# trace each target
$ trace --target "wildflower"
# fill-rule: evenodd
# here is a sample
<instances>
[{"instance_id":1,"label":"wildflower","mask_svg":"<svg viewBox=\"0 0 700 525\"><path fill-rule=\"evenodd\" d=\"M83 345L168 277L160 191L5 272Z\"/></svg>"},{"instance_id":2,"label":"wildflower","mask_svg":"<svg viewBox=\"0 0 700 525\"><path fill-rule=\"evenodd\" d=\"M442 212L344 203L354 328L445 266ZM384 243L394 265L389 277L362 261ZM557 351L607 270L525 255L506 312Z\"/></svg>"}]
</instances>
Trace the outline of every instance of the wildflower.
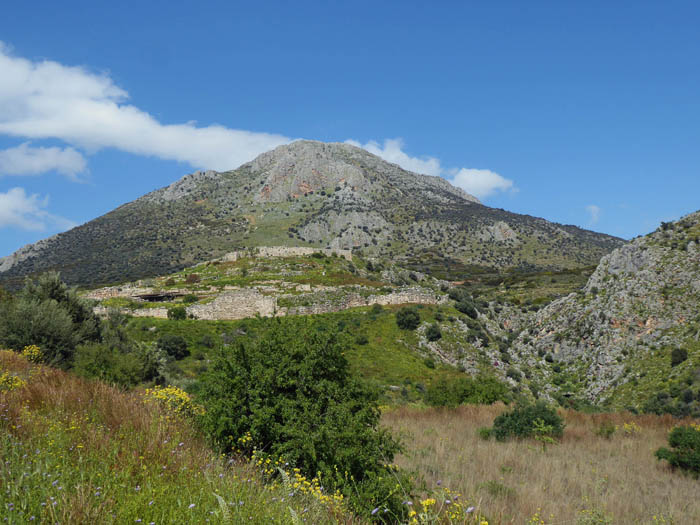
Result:
<instances>
[{"instance_id":1,"label":"wildflower","mask_svg":"<svg viewBox=\"0 0 700 525\"><path fill-rule=\"evenodd\" d=\"M195 507L195 504L193 503L189 505L190 510L191 509Z\"/></svg>"},{"instance_id":2,"label":"wildflower","mask_svg":"<svg viewBox=\"0 0 700 525\"><path fill-rule=\"evenodd\" d=\"M466 509L467 514L468 513L472 513L475 509L475 507L473 506L471 506Z\"/></svg>"},{"instance_id":3,"label":"wildflower","mask_svg":"<svg viewBox=\"0 0 700 525\"><path fill-rule=\"evenodd\" d=\"M371 511L371 515L374 515L380 510L378 506L377 508L376 508Z\"/></svg>"}]
</instances>

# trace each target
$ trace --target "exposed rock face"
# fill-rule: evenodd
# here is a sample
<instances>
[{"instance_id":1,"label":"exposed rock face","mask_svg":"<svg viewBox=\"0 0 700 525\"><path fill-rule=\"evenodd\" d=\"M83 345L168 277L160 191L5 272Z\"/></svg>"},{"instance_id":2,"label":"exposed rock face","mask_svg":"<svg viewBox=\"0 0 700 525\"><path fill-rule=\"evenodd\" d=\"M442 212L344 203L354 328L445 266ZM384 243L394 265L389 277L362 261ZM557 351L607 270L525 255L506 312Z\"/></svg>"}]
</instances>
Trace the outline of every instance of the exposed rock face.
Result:
<instances>
[{"instance_id":1,"label":"exposed rock face","mask_svg":"<svg viewBox=\"0 0 700 525\"><path fill-rule=\"evenodd\" d=\"M596 401L604 400L612 387L627 379L622 376L629 359L660 345L677 345L679 340L675 330L698 320L700 299L700 252L697 239L700 234L700 212L696 212L643 238L639 238L605 256L582 291L553 302L536 314L534 326L520 334L515 344L521 363L533 366L542 361L542 355L549 354L558 362L578 364L587 377L585 393L589 399Z\"/></svg>"}]
</instances>

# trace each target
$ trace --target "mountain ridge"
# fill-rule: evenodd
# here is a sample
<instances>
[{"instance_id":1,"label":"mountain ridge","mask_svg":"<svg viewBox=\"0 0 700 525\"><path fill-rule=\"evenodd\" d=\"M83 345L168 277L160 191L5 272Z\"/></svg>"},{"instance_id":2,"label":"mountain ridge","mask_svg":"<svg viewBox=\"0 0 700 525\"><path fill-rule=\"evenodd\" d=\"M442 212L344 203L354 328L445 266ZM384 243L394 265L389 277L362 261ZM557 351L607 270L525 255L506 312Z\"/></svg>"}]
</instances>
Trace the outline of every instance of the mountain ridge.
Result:
<instances>
[{"instance_id":1,"label":"mountain ridge","mask_svg":"<svg viewBox=\"0 0 700 525\"><path fill-rule=\"evenodd\" d=\"M495 268L534 267L571 267L595 264L599 258L623 242L614 237L485 206L474 197L441 178L412 173L350 144L299 141L273 149L236 169L227 172L197 171L71 230L23 248L0 260L0 281L16 288L24 276L57 269L70 284L95 285L161 274L216 257L235 249L273 244L356 250L370 257L389 258L420 263L436 257L455 267L461 265Z\"/></svg>"}]
</instances>

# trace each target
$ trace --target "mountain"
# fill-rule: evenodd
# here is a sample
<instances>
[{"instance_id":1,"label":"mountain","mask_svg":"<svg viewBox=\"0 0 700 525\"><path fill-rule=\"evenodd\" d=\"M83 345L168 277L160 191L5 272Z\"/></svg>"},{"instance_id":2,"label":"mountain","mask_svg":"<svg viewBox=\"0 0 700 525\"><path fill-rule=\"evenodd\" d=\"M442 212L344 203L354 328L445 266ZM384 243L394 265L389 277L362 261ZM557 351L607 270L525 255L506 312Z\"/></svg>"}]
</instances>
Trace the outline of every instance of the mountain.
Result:
<instances>
[{"instance_id":1,"label":"mountain","mask_svg":"<svg viewBox=\"0 0 700 525\"><path fill-rule=\"evenodd\" d=\"M69 284L96 285L169 273L239 248L278 245L352 249L368 257L389 258L419 269L439 265L455 279L477 269L532 268L570 268L596 264L600 258L623 243L618 238L482 205L477 199L441 178L412 173L350 144L299 141L272 150L231 172L198 171L74 229L23 248L0 261L0 284L17 288L24 276L57 269Z\"/></svg>"},{"instance_id":2,"label":"mountain","mask_svg":"<svg viewBox=\"0 0 700 525\"><path fill-rule=\"evenodd\" d=\"M519 367L532 372L532 382L550 386L546 388L552 394L580 396L597 403L603 402L615 408L632 408L655 412L670 412L681 415L700 412L700 210L672 223L664 223L653 233L636 239L604 257L583 289L551 303L537 313L513 344L512 352Z\"/></svg>"}]
</instances>

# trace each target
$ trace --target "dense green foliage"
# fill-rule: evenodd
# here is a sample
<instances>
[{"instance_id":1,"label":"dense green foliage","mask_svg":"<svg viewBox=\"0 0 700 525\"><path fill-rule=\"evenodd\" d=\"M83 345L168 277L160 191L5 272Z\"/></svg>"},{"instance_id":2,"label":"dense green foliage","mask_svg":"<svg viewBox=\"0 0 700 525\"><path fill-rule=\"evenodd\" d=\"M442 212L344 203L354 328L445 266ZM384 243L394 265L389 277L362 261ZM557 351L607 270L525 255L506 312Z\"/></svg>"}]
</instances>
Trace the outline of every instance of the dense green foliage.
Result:
<instances>
[{"instance_id":1,"label":"dense green foliage","mask_svg":"<svg viewBox=\"0 0 700 525\"><path fill-rule=\"evenodd\" d=\"M24 288L13 298L6 298L0 302L0 344L18 350L28 345L37 344L42 350L42 355L45 360L56 365L67 366L72 360L76 346L82 343L100 340L99 322L88 303L77 296L76 290L68 288L61 280L58 273L48 273L40 276L36 282L26 279Z\"/></svg>"},{"instance_id":2,"label":"dense green foliage","mask_svg":"<svg viewBox=\"0 0 700 525\"><path fill-rule=\"evenodd\" d=\"M664 447L657 450L655 454L658 459L668 461L670 465L688 472L696 477L700 476L700 426L696 425L675 427L671 432L669 436L669 445L671 449Z\"/></svg>"},{"instance_id":3,"label":"dense green foliage","mask_svg":"<svg viewBox=\"0 0 700 525\"><path fill-rule=\"evenodd\" d=\"M199 398L206 408L202 426L212 440L224 450L235 449L243 441L248 451L254 447L298 467L308 476L320 475L322 484L328 489L340 489L358 510L385 505L395 513L401 513L401 495L395 491L396 477L387 466L399 448L398 443L384 430L378 427L380 414L377 403L377 395L349 374L348 364L343 356L348 344L335 327L314 325L304 320L278 319L264 337L247 344L239 343L232 351L221 353L215 365L202 377Z\"/></svg>"},{"instance_id":4,"label":"dense green foliage","mask_svg":"<svg viewBox=\"0 0 700 525\"><path fill-rule=\"evenodd\" d=\"M479 376L472 378L463 377L448 381L443 379L434 383L425 392L425 402L433 406L445 406L454 407L461 404L489 404L499 401L508 402L512 399L507 385L490 376Z\"/></svg>"},{"instance_id":5,"label":"dense green foliage","mask_svg":"<svg viewBox=\"0 0 700 525\"><path fill-rule=\"evenodd\" d=\"M84 343L76 348L73 366L73 371L80 376L98 378L104 381L128 387L137 385L144 382L160 379L168 360L167 354L155 345L137 342L130 337L127 331L128 318L116 311L110 311L107 317L101 324L101 341Z\"/></svg>"},{"instance_id":6,"label":"dense green foliage","mask_svg":"<svg viewBox=\"0 0 700 525\"><path fill-rule=\"evenodd\" d=\"M494 420L492 431L492 435L499 441L503 441L509 438L525 438L534 436L539 421L545 426L551 427L550 435L553 437L560 437L563 435L564 423L563 419L557 414L556 410L539 400L536 404L520 403L511 410L503 413Z\"/></svg>"},{"instance_id":7,"label":"dense green foliage","mask_svg":"<svg viewBox=\"0 0 700 525\"><path fill-rule=\"evenodd\" d=\"M434 324L429 325L425 332L426 337L429 341L433 342L441 339L442 335L439 325L436 323L432 323Z\"/></svg>"},{"instance_id":8,"label":"dense green foliage","mask_svg":"<svg viewBox=\"0 0 700 525\"><path fill-rule=\"evenodd\" d=\"M396 322L400 329L413 330L419 326L420 322L420 316L417 310L413 307L405 307L396 312Z\"/></svg>"},{"instance_id":9,"label":"dense green foliage","mask_svg":"<svg viewBox=\"0 0 700 525\"><path fill-rule=\"evenodd\" d=\"M169 356L175 359L181 359L190 354L186 341L182 336L170 334L165 334L158 339L157 344L158 348L163 351Z\"/></svg>"},{"instance_id":10,"label":"dense green foliage","mask_svg":"<svg viewBox=\"0 0 700 525\"><path fill-rule=\"evenodd\" d=\"M688 357L688 353L686 349L677 347L672 350L671 355L671 366L674 367L680 364L685 361Z\"/></svg>"},{"instance_id":11,"label":"dense green foliage","mask_svg":"<svg viewBox=\"0 0 700 525\"><path fill-rule=\"evenodd\" d=\"M170 308L167 313L168 319L177 320L183 320L187 318L187 313L185 307L181 306L175 306L177 307Z\"/></svg>"}]
</instances>

